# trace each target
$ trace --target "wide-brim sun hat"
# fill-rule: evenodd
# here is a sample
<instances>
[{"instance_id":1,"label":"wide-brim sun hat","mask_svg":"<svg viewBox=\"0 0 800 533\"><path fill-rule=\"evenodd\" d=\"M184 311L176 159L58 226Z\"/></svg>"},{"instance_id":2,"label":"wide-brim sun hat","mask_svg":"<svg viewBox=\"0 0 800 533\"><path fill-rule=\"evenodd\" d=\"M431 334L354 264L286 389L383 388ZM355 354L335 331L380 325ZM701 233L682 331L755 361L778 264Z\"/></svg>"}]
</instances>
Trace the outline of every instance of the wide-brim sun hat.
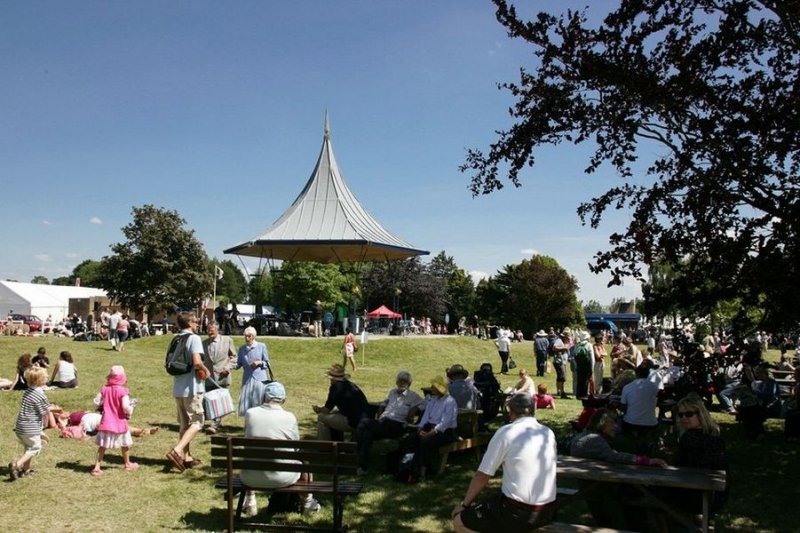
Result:
<instances>
[{"instance_id":1,"label":"wide-brim sun hat","mask_svg":"<svg viewBox=\"0 0 800 533\"><path fill-rule=\"evenodd\" d=\"M460 364L455 364L450 367L447 371L448 378L453 379L465 379L469 376L469 372Z\"/></svg>"},{"instance_id":2,"label":"wide-brim sun hat","mask_svg":"<svg viewBox=\"0 0 800 533\"><path fill-rule=\"evenodd\" d=\"M340 381L345 380L350 378L350 374L345 372L343 366L339 364L333 364L326 372L325 376L331 379Z\"/></svg>"},{"instance_id":3,"label":"wide-brim sun hat","mask_svg":"<svg viewBox=\"0 0 800 533\"><path fill-rule=\"evenodd\" d=\"M448 388L447 384L442 376L435 376L431 381L431 387L442 395L448 394Z\"/></svg>"},{"instance_id":4,"label":"wide-brim sun hat","mask_svg":"<svg viewBox=\"0 0 800 533\"><path fill-rule=\"evenodd\" d=\"M560 335L563 336L570 337L572 334L572 332L570 328L569 327L565 327L561 332Z\"/></svg>"},{"instance_id":5,"label":"wide-brim sun hat","mask_svg":"<svg viewBox=\"0 0 800 533\"><path fill-rule=\"evenodd\" d=\"M547 335L545 331L543 330L539 330L536 334L537 337L546 337Z\"/></svg>"}]
</instances>

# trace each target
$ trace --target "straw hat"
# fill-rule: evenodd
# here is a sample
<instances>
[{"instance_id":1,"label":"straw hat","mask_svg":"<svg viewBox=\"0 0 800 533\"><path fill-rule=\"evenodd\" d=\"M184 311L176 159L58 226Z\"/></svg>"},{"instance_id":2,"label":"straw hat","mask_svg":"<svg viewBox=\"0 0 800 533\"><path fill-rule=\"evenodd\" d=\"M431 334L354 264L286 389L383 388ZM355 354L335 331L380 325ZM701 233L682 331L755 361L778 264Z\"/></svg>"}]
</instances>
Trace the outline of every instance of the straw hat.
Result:
<instances>
[{"instance_id":1,"label":"straw hat","mask_svg":"<svg viewBox=\"0 0 800 533\"><path fill-rule=\"evenodd\" d=\"M431 387L442 395L446 395L448 392L448 388L447 384L442 376L437 376L431 380Z\"/></svg>"},{"instance_id":2,"label":"straw hat","mask_svg":"<svg viewBox=\"0 0 800 533\"><path fill-rule=\"evenodd\" d=\"M546 332L542 329L540 329L536 334L537 337L545 337L547 336Z\"/></svg>"},{"instance_id":3,"label":"straw hat","mask_svg":"<svg viewBox=\"0 0 800 533\"><path fill-rule=\"evenodd\" d=\"M334 380L341 381L346 380L350 378L350 374L345 372L343 366L339 364L333 364L330 368L325 375L329 378Z\"/></svg>"},{"instance_id":4,"label":"straw hat","mask_svg":"<svg viewBox=\"0 0 800 533\"><path fill-rule=\"evenodd\" d=\"M562 330L560 335L566 337L571 337L572 333L571 329L568 327L566 327Z\"/></svg>"}]
</instances>

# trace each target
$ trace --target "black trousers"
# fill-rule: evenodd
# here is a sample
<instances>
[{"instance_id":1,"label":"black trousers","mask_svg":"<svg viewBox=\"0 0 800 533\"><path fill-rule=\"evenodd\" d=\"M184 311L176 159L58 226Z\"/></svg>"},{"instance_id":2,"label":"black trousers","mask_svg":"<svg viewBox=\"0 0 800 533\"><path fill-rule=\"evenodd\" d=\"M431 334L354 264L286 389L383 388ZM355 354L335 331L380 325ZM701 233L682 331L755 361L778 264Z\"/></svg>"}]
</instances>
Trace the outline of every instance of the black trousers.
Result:
<instances>
[{"instance_id":1,"label":"black trousers","mask_svg":"<svg viewBox=\"0 0 800 533\"><path fill-rule=\"evenodd\" d=\"M401 437L405 432L405 424L386 418L378 420L363 418L354 432L354 439L357 443L358 447L358 459L359 465L362 469L368 470L371 452L374 441L384 439L393 439Z\"/></svg>"}]
</instances>

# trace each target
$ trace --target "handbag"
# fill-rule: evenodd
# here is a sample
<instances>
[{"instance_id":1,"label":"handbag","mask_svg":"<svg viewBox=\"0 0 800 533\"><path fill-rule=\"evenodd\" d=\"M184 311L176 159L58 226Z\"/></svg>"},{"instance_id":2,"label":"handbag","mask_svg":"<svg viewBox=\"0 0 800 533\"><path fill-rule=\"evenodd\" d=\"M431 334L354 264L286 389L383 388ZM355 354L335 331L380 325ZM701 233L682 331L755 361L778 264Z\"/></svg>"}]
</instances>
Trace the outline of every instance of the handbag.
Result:
<instances>
[{"instance_id":1,"label":"handbag","mask_svg":"<svg viewBox=\"0 0 800 533\"><path fill-rule=\"evenodd\" d=\"M509 356L508 363L508 367L509 369L513 369L517 368L517 364L516 363L510 355Z\"/></svg>"},{"instance_id":2,"label":"handbag","mask_svg":"<svg viewBox=\"0 0 800 533\"><path fill-rule=\"evenodd\" d=\"M219 419L234 412L234 404L229 390L216 384L217 388L209 392L206 392L203 399L204 409L206 418L212 420Z\"/></svg>"}]
</instances>

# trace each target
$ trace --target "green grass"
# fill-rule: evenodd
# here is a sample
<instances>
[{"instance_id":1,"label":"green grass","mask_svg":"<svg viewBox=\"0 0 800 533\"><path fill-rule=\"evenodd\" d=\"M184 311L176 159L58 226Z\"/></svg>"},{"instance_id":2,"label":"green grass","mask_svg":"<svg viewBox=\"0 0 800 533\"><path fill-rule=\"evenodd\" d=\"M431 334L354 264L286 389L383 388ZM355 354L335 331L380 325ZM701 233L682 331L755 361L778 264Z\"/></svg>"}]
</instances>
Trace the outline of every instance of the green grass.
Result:
<instances>
[{"instance_id":1,"label":"green grass","mask_svg":"<svg viewBox=\"0 0 800 533\"><path fill-rule=\"evenodd\" d=\"M142 467L136 472L123 472L119 452L108 452L105 476L96 479L89 476L96 448L94 443L60 439L51 429L51 442L33 463L38 475L9 482L4 465L22 452L13 432L21 394L16 392L0 391L0 470L5 474L0 481L0 511L6 531L121 531L155 531L168 530L221 531L225 526L225 504L221 492L213 489L213 482L223 474L205 467L179 474L169 470L164 455L177 440L174 402L171 396L171 378L162 369L167 340L164 336L128 342L126 353L109 352L107 343L79 343L63 339L0 337L0 375L12 378L17 358L24 351L34 352L42 344L54 363L60 350L71 350L80 373L80 389L48 391L49 400L69 410L89 409L111 365L124 364L132 396L141 399L131 424L161 426L160 433L136 440L130 454ZM732 493L724 512L717 520L717 531L793 531L800 517L794 505L795 481L800 475L800 447L783 444L782 421L769 421L767 439L757 444L745 443L731 417L718 415L732 456ZM363 479L367 490L346 504L345 519L352 531L449 531L449 511L462 497L476 466L473 454L454 455L444 475L416 486L403 486L382 473L383 453L392 446L387 441L376 444L371 473ZM473 371L486 360L499 367L499 358L492 343L469 338L393 338L373 340L358 351L357 362L366 361L353 376L372 402L384 399L398 369L409 369L415 377L414 388L420 388L451 364L460 363ZM315 421L310 405L323 403L329 382L323 375L331 363L340 361L341 339L324 340L267 338L276 377L286 385L288 396L286 407L297 415L303 437L314 437ZM538 419L562 435L581 408L577 400L557 401L557 410L538 412ZM533 369L532 346L530 342L511 346L518 364ZM208 463L209 438L203 434L194 441L193 454ZM330 502L322 497L324 512L307 520L296 516L285 518L330 523ZM225 431L240 432L243 420L233 415L225 418ZM589 516L578 507L568 511L567 518L589 523ZM231 393L237 400L241 376L236 372ZM500 376L503 388L514 384L514 376ZM553 374L544 379L554 391ZM66 525L53 521L62 516Z\"/></svg>"}]
</instances>

